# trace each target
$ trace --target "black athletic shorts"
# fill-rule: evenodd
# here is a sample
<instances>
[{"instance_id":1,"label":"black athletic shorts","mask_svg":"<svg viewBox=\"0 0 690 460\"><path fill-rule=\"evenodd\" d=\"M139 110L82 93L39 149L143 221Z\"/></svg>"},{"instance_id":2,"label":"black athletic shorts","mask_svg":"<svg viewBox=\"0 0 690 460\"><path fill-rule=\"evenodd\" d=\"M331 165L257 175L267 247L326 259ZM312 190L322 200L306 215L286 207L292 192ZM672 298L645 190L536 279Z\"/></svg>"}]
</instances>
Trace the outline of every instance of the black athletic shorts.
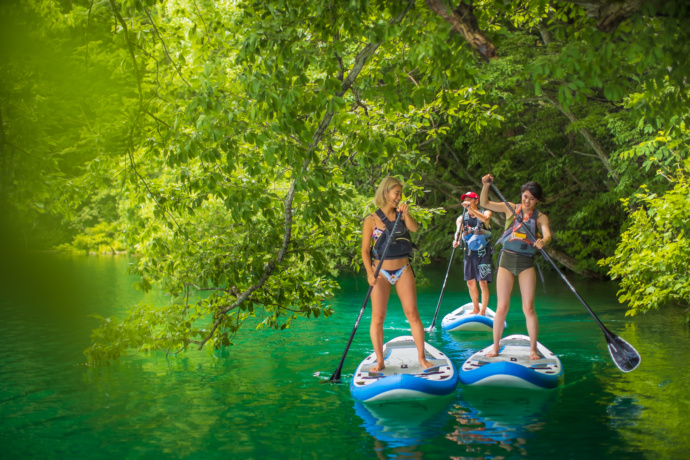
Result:
<instances>
[{"instance_id":1,"label":"black athletic shorts","mask_svg":"<svg viewBox=\"0 0 690 460\"><path fill-rule=\"evenodd\" d=\"M535 267L534 257L532 257L503 250L500 257L499 266L508 270L515 276L519 276L525 270Z\"/></svg>"},{"instance_id":2,"label":"black athletic shorts","mask_svg":"<svg viewBox=\"0 0 690 460\"><path fill-rule=\"evenodd\" d=\"M492 282L493 280L493 268L491 250L486 248L479 251L475 251L467 250L464 266L464 279L467 281L472 280Z\"/></svg>"}]
</instances>

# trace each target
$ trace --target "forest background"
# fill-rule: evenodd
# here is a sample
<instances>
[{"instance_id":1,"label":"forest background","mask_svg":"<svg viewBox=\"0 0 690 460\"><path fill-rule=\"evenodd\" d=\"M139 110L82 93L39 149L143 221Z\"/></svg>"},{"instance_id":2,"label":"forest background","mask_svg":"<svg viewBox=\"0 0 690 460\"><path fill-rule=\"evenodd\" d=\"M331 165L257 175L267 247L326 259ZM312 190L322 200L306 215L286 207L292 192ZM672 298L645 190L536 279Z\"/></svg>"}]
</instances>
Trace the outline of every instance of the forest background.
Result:
<instances>
[{"instance_id":1,"label":"forest background","mask_svg":"<svg viewBox=\"0 0 690 460\"><path fill-rule=\"evenodd\" d=\"M479 190L481 175L491 173L504 196L517 201L521 183L534 179L543 185L548 199L539 208L549 216L555 238L546 252L565 269L587 277L621 279L619 298L635 314L662 307L679 307L688 323L690 299L688 224L690 209L688 146L688 78L690 47L690 8L682 1L594 1L290 0L238 1L183 0L10 0L0 4L0 205L3 253L31 250L137 254L132 269L144 291L156 286L170 296L169 306L136 305L125 318L105 318L86 354L92 364L106 363L134 349L181 350L228 345L247 317L260 317L262 326L286 329L297 316L331 315L328 299L337 294L336 275L344 270L358 271L362 218L373 210L372 197L379 179L394 174L406 181L405 193L423 227L416 240L430 258L448 260L462 193ZM494 216L493 227L504 228L500 216Z\"/></svg>"}]
</instances>

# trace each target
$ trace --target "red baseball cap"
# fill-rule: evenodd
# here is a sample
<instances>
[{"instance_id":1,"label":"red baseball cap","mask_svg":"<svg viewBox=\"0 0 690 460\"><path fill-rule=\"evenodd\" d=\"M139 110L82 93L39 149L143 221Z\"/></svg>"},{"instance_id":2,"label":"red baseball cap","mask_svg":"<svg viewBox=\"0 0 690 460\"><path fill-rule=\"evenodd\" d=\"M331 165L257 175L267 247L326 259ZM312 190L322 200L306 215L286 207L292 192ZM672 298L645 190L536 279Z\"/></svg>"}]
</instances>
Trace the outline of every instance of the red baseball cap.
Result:
<instances>
[{"instance_id":1,"label":"red baseball cap","mask_svg":"<svg viewBox=\"0 0 690 460\"><path fill-rule=\"evenodd\" d=\"M464 194L461 196L461 200L464 201L466 197L473 198L478 200L479 198L479 197L475 192L471 192L471 191Z\"/></svg>"}]
</instances>

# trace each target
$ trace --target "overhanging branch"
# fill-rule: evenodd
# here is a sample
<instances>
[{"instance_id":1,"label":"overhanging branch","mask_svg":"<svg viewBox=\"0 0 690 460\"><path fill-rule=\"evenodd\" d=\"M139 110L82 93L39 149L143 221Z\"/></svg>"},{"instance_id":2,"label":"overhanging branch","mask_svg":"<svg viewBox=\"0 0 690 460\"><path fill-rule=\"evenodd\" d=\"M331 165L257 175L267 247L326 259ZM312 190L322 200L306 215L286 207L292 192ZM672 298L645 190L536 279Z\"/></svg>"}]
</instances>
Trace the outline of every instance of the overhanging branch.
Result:
<instances>
[{"instance_id":1,"label":"overhanging branch","mask_svg":"<svg viewBox=\"0 0 690 460\"><path fill-rule=\"evenodd\" d=\"M275 258L265 265L263 276L254 284L240 294L232 304L221 309L209 333L199 344L199 349L202 349L206 342L210 340L222 321L225 314L236 308L250 297L252 293L261 288L268 280L274 271L282 262L287 253L291 241L293 218L293 205L298 177L294 178L284 200L285 206L284 234L282 243L278 253ZM369 43L356 57L354 65L343 82L337 96L341 97L351 88L364 66L367 60L378 48L384 41ZM312 137L312 141L308 147L310 151L316 148L321 140L333 117L334 111L328 110L324 116L318 128ZM390 24L400 23L414 3L414 0L408 0L406 7L396 17L391 20ZM306 170L311 161L307 158L302 163L302 171Z\"/></svg>"},{"instance_id":2,"label":"overhanging branch","mask_svg":"<svg viewBox=\"0 0 690 460\"><path fill-rule=\"evenodd\" d=\"M452 2L445 0L426 0L426 4L431 10L442 18L451 25L453 31L459 33L467 42L471 47L477 50L484 60L495 59L497 58L496 54L497 48L482 30L481 31L476 17L474 14L474 8L473 4L467 5L461 0L456 8L452 8Z\"/></svg>"}]
</instances>

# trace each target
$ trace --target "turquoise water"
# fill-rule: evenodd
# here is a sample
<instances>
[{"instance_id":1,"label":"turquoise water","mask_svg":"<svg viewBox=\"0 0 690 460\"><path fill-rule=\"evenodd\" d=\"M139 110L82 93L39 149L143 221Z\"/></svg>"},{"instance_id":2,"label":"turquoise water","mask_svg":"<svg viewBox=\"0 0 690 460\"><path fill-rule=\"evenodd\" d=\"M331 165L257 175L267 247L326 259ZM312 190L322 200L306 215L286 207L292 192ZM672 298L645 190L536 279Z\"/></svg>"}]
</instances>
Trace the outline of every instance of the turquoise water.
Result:
<instances>
[{"instance_id":1,"label":"turquoise water","mask_svg":"<svg viewBox=\"0 0 690 460\"><path fill-rule=\"evenodd\" d=\"M547 277L548 294L538 291L537 306L541 327L540 341L562 358L566 383L557 390L543 392L459 387L454 396L431 403L369 407L353 402L348 386L354 368L370 351L367 310L347 356L341 385L322 384L337 367L367 289L365 281L346 274L340 280L343 287L332 304L336 312L332 317L298 321L291 329L280 332L247 328L238 335L235 346L221 352L197 351L167 358L162 354L137 354L105 368L86 368L83 352L98 321L88 315L120 315L138 301L165 302L160 294L141 294L125 274L129 260L123 257L65 257L35 254L21 264L5 261L0 293L0 441L2 458L354 458L614 458L687 458L690 402L687 392L690 333L671 312L659 312L631 319L615 298L616 285L569 278L607 327L627 340L642 354L642 365L630 374L622 374L611 361L602 332L558 276ZM457 366L473 352L491 343L488 333L449 335L437 329L426 340L452 357ZM427 326L433 316L446 267L438 266L424 271L432 283L419 289L420 312ZM459 264L452 269L439 319L468 299ZM386 340L409 333L397 297L392 297L385 329ZM510 313L506 333L526 333L517 295Z\"/></svg>"}]
</instances>

